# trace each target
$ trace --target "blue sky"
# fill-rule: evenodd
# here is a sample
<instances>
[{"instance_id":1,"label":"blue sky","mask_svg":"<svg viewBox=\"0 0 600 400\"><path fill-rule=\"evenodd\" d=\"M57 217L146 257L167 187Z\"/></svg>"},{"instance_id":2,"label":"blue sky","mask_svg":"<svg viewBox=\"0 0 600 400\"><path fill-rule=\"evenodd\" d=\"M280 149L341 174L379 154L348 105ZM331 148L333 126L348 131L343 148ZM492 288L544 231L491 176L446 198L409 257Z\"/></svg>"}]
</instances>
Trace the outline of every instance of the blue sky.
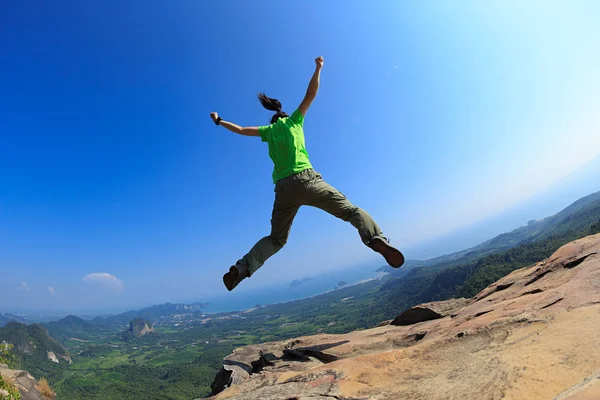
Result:
<instances>
[{"instance_id":1,"label":"blue sky","mask_svg":"<svg viewBox=\"0 0 600 400\"><path fill-rule=\"evenodd\" d=\"M0 309L27 308L64 309L126 307L170 301L199 300L224 293L220 275L268 231L273 195L270 160L264 143L217 128L207 116L211 110L240 125L265 125L271 116L255 99L259 91L279 99L290 113L302 99L317 56L325 56L321 90L305 121L306 141L313 165L325 178L373 216L396 245L407 252L422 242L452 232L519 204L597 156L600 148L600 56L596 46L600 41L600 6L595 1L551 2L345 2L343 9L333 2L202 2L196 1L4 2L0 7L0 181ZM288 245L237 291L251 290L325 271L360 265L383 266L382 261L360 243L354 228L318 210L303 207L296 218Z\"/></svg>"}]
</instances>

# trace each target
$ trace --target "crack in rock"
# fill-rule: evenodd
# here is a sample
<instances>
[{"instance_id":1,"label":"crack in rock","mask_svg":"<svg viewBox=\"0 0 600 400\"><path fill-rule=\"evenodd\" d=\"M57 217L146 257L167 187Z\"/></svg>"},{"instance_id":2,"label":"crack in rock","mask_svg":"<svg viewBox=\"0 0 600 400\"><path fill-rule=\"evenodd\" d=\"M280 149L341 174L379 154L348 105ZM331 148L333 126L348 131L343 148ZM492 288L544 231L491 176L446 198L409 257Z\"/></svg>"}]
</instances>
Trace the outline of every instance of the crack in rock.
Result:
<instances>
[{"instance_id":1,"label":"crack in rock","mask_svg":"<svg viewBox=\"0 0 600 400\"><path fill-rule=\"evenodd\" d=\"M547 308L563 300L562 296L561 298L559 298L552 302L540 308L543 309Z\"/></svg>"},{"instance_id":2,"label":"crack in rock","mask_svg":"<svg viewBox=\"0 0 600 400\"><path fill-rule=\"evenodd\" d=\"M475 318L476 318L480 316L484 315L493 311L494 310L485 310L487 311L482 311L478 313L477 313L472 317Z\"/></svg>"},{"instance_id":3,"label":"crack in rock","mask_svg":"<svg viewBox=\"0 0 600 400\"><path fill-rule=\"evenodd\" d=\"M537 288L539 289L535 289L524 293L520 296L522 296L534 294L542 293L543 291L544 290Z\"/></svg>"},{"instance_id":4,"label":"crack in rock","mask_svg":"<svg viewBox=\"0 0 600 400\"><path fill-rule=\"evenodd\" d=\"M528 286L534 283L542 278L546 275L553 271L549 269L536 276L525 284L524 286Z\"/></svg>"},{"instance_id":5,"label":"crack in rock","mask_svg":"<svg viewBox=\"0 0 600 400\"><path fill-rule=\"evenodd\" d=\"M569 269L576 267L582 263L589 257L598 253L594 252L593 252L586 255L569 262L567 262L564 266L564 268Z\"/></svg>"}]
</instances>

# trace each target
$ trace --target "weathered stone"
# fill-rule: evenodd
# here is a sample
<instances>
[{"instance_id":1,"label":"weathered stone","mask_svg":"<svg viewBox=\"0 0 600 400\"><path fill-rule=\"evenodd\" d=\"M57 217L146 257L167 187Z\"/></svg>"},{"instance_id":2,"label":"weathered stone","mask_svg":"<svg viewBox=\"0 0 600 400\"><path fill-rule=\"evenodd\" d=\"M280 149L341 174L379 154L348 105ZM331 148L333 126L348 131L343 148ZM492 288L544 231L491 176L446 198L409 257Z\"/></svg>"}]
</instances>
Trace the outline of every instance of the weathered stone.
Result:
<instances>
[{"instance_id":1,"label":"weathered stone","mask_svg":"<svg viewBox=\"0 0 600 400\"><path fill-rule=\"evenodd\" d=\"M411 399L548 399L567 400L600 398L600 334L600 234L581 239L563 246L546 261L513 272L469 300L461 299L462 306L452 302L431 303L419 306L440 316L417 324L399 326L387 325L341 335L320 334L287 341L248 346L234 351L224 362L224 370L232 371L232 375L222 377L221 391L212 399L261 400L370 399L374 400Z\"/></svg>"},{"instance_id":2,"label":"weathered stone","mask_svg":"<svg viewBox=\"0 0 600 400\"><path fill-rule=\"evenodd\" d=\"M391 323L391 325L398 326L403 326L415 324L421 322L442 318L451 315L462 308L468 303L468 299L461 298L459 299L452 299L444 301L425 303L409 308L396 317Z\"/></svg>"},{"instance_id":3,"label":"weathered stone","mask_svg":"<svg viewBox=\"0 0 600 400\"><path fill-rule=\"evenodd\" d=\"M56 396L48 397L44 396L38 389L38 381L26 371L9 369L5 364L0 364L0 375L7 381L13 383L19 391L21 395L21 400L53 400Z\"/></svg>"},{"instance_id":4,"label":"weathered stone","mask_svg":"<svg viewBox=\"0 0 600 400\"><path fill-rule=\"evenodd\" d=\"M600 399L600 370L598 372L584 379L583 381L572 387L555 398L555 400L596 400Z\"/></svg>"}]
</instances>

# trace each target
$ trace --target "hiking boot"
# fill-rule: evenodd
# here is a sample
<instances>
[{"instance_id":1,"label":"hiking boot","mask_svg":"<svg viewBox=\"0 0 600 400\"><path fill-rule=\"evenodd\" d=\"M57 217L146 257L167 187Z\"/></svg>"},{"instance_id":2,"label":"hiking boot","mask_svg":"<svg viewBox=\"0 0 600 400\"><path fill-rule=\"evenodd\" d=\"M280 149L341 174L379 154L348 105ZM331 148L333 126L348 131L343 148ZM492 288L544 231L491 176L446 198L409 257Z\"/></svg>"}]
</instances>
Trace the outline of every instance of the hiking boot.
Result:
<instances>
[{"instance_id":1,"label":"hiking boot","mask_svg":"<svg viewBox=\"0 0 600 400\"><path fill-rule=\"evenodd\" d=\"M239 262L235 265L230 267L229 273L224 274L223 281L226 287L229 291L233 290L242 280L249 276L248 274L248 270L247 266Z\"/></svg>"},{"instance_id":2,"label":"hiking boot","mask_svg":"<svg viewBox=\"0 0 600 400\"><path fill-rule=\"evenodd\" d=\"M403 254L398 250L389 244L387 238L380 236L376 236L370 241L369 246L375 251L381 254L389 265L394 268L398 268L402 266L405 260Z\"/></svg>"}]
</instances>

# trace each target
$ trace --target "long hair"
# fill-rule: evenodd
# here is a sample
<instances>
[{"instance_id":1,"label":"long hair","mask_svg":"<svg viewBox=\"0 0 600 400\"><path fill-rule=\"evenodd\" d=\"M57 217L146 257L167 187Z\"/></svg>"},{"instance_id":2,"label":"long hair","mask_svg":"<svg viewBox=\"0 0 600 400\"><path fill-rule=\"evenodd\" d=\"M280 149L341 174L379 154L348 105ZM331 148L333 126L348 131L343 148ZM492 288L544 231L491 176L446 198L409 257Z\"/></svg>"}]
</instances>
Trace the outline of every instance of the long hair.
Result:
<instances>
[{"instance_id":1,"label":"long hair","mask_svg":"<svg viewBox=\"0 0 600 400\"><path fill-rule=\"evenodd\" d=\"M276 113L271 119L271 124L275 123L280 118L284 118L289 116L288 114L282 111L282 106L279 100L272 98L270 98L263 93L259 93L258 96L259 100L264 108L271 111L275 111Z\"/></svg>"}]
</instances>

